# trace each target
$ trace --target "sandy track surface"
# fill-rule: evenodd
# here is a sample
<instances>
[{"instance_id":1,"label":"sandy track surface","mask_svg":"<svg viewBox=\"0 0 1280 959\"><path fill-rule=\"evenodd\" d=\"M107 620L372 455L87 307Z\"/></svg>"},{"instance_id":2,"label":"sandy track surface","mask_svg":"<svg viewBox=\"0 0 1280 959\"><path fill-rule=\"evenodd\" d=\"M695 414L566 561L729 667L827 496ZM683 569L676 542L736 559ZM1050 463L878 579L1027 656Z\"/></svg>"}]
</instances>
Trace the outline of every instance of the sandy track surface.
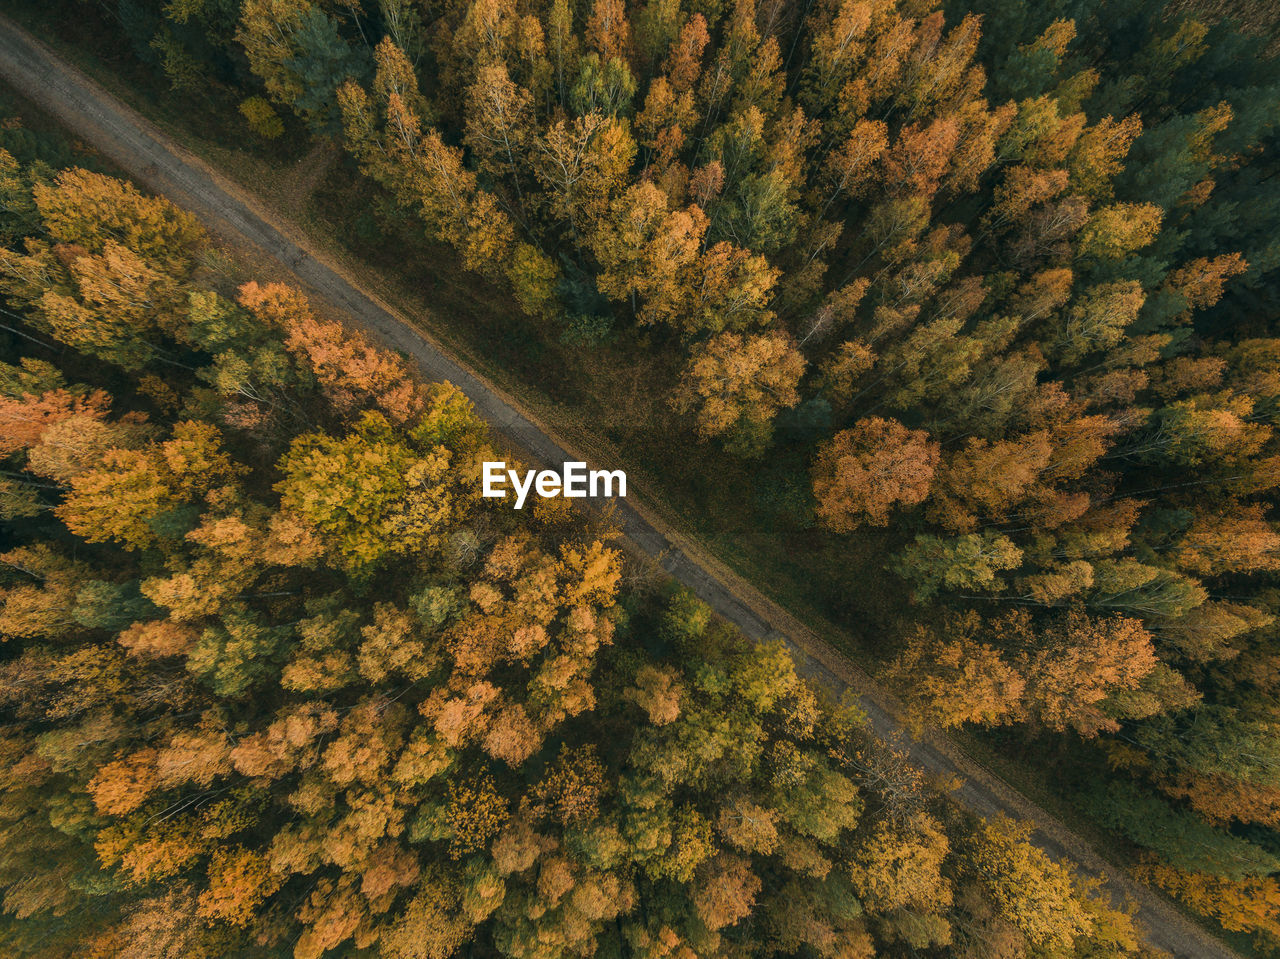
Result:
<instances>
[{"instance_id":1,"label":"sandy track surface","mask_svg":"<svg viewBox=\"0 0 1280 959\"><path fill-rule=\"evenodd\" d=\"M459 363L409 319L360 286L359 280L310 246L301 232L278 220L259 203L6 18L0 16L0 77L143 185L194 212L214 232L234 243L266 253L300 284L377 339L411 357L428 379L450 381L464 391L479 411L507 441L536 460L556 468L567 460L583 460L510 398ZM1147 941L1183 959L1239 959L1239 955L1186 919L1167 899L1104 862L1083 840L971 759L942 735L913 738L900 720L900 705L841 653L695 544L665 525L644 506L643 491L630 489L615 514L632 549L657 561L664 569L755 640L785 640L803 673L835 694L856 693L875 733L908 753L912 761L935 778L960 782L951 795L970 811L989 818L1001 813L1035 824L1035 841L1056 859L1070 860L1084 874L1103 877L1115 902L1132 901Z\"/></svg>"}]
</instances>

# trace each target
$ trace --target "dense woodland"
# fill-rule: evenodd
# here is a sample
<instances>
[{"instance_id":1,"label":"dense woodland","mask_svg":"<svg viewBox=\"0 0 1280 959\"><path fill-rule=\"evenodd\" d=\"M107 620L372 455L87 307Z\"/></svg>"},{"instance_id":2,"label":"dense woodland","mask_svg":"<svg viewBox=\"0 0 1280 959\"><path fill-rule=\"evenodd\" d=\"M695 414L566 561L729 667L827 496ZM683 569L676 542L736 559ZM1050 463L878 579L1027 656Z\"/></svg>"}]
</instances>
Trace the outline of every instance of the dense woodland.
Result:
<instances>
[{"instance_id":1,"label":"dense woodland","mask_svg":"<svg viewBox=\"0 0 1280 959\"><path fill-rule=\"evenodd\" d=\"M4 956L164 959L282 956L476 957L910 956L1151 959L1130 922L1029 843L1021 825L968 819L893 751L868 736L857 709L823 701L803 682L781 645L754 646L665 579L623 560L607 527L553 502L520 513L479 495L479 462L495 455L487 430L454 387L418 383L400 360L313 313L303 295L281 284L232 283L191 216L117 179L0 150L4 361L0 363L3 541L0 557L0 881ZM3 134L10 145L33 147L12 117Z\"/></svg>"},{"instance_id":2,"label":"dense woodland","mask_svg":"<svg viewBox=\"0 0 1280 959\"><path fill-rule=\"evenodd\" d=\"M851 592L869 577L897 600L879 621L882 675L900 691L921 725L1017 728L1081 762L1061 784L1078 809L1129 844L1141 875L1266 953L1280 950L1280 599L1280 541L1270 504L1280 481L1280 339L1277 335L1280 70L1258 40L1149 0L958 0L945 8L930 0L643 0L386 0L355 3L296 0L130 0L106 7L135 52L179 92L209 85L234 96L240 125L264 141L299 135L338 143L374 188L381 225L452 246L462 266L504 292L511 318L585 352L623 331L673 373L652 387L705 443L765 470L776 455L804 461L769 505L806 533L785 543L836 557ZM15 313L78 329L85 314L43 299L57 243L8 258L4 292ZM345 556L391 550L380 538L344 531ZM97 354L125 368L141 361L133 339Z\"/></svg>"}]
</instances>

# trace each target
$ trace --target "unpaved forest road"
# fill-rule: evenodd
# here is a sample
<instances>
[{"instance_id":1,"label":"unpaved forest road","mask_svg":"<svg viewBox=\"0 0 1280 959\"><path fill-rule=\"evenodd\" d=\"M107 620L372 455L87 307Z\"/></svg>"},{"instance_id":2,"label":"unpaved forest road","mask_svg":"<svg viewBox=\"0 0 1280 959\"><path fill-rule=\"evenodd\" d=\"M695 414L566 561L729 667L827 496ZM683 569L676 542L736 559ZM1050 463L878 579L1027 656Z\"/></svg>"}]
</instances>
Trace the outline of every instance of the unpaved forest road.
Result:
<instances>
[{"instance_id":1,"label":"unpaved forest road","mask_svg":"<svg viewBox=\"0 0 1280 959\"><path fill-rule=\"evenodd\" d=\"M9 21L0 15L0 76L138 181L196 213L213 231L266 252L306 286L383 342L412 356L429 379L449 381L461 388L498 432L536 459L553 466L579 459L488 384L461 366L405 318L359 286L283 224L268 222L273 219L258 203ZM935 777L957 777L963 784L952 794L971 811L989 818L1000 812L1036 824L1036 842L1056 859L1068 858L1087 874L1105 876L1112 896L1138 903L1138 919L1150 943L1186 959L1239 959L1239 955L1188 921L1167 900L1104 863L1080 838L966 757L943 736L913 740L894 716L895 703L852 663L743 580L637 506L638 492L630 489L617 514L634 547L650 557L753 639L785 639L803 672L835 692L856 690L875 733L907 750L913 762Z\"/></svg>"}]
</instances>

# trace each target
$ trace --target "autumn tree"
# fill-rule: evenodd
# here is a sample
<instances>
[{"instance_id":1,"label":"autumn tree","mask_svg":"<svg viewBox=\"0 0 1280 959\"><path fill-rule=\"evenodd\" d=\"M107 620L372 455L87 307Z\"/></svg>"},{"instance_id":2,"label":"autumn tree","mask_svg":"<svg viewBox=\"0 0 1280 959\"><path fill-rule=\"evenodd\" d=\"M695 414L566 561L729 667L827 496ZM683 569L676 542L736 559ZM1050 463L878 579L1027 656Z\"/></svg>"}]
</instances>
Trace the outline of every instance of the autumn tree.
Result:
<instances>
[{"instance_id":1,"label":"autumn tree","mask_svg":"<svg viewBox=\"0 0 1280 959\"><path fill-rule=\"evenodd\" d=\"M896 506L911 507L926 499L939 455L938 446L924 432L910 430L896 421L873 417L837 434L820 450L814 465L814 494L818 501L818 514L824 525L837 532L850 532L863 522L880 526L888 525L890 510Z\"/></svg>"},{"instance_id":2,"label":"autumn tree","mask_svg":"<svg viewBox=\"0 0 1280 959\"><path fill-rule=\"evenodd\" d=\"M779 410L792 406L799 400L796 385L803 371L803 359L782 334L741 335L726 331L709 340L691 360L672 405L682 411L696 411L700 436L709 437L724 436L728 448L739 455L754 456L762 451L772 430L772 420Z\"/></svg>"}]
</instances>

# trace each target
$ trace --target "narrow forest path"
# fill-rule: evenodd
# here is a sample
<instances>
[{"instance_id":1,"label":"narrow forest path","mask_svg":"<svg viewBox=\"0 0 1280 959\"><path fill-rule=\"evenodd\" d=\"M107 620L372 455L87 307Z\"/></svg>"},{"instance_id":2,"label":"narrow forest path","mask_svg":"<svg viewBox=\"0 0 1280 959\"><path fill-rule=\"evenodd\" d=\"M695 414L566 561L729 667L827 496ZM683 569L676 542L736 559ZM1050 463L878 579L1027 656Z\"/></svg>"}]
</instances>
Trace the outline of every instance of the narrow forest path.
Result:
<instances>
[{"instance_id":1,"label":"narrow forest path","mask_svg":"<svg viewBox=\"0 0 1280 959\"><path fill-rule=\"evenodd\" d=\"M214 233L267 254L312 295L321 298L385 344L412 357L427 378L450 381L464 391L484 417L510 444L550 467L581 458L501 392L465 368L407 318L361 287L358 280L309 246L300 233L274 218L259 202L185 150L9 20L0 15L0 77L141 184L197 214ZM645 508L643 490L630 489L615 514L631 546L652 559L750 637L759 640L784 639L803 673L838 695L848 690L857 694L877 736L894 743L931 776L960 781L952 796L972 812L989 818L1000 813L1035 824L1035 841L1056 859L1068 859L1084 874L1103 877L1114 900L1135 902L1139 922L1150 943L1182 959L1239 959L1238 954L1188 920L1168 900L1102 860L1082 839L969 758L944 736L912 738L896 715L901 712L893 698L829 644L679 532L668 528Z\"/></svg>"}]
</instances>

